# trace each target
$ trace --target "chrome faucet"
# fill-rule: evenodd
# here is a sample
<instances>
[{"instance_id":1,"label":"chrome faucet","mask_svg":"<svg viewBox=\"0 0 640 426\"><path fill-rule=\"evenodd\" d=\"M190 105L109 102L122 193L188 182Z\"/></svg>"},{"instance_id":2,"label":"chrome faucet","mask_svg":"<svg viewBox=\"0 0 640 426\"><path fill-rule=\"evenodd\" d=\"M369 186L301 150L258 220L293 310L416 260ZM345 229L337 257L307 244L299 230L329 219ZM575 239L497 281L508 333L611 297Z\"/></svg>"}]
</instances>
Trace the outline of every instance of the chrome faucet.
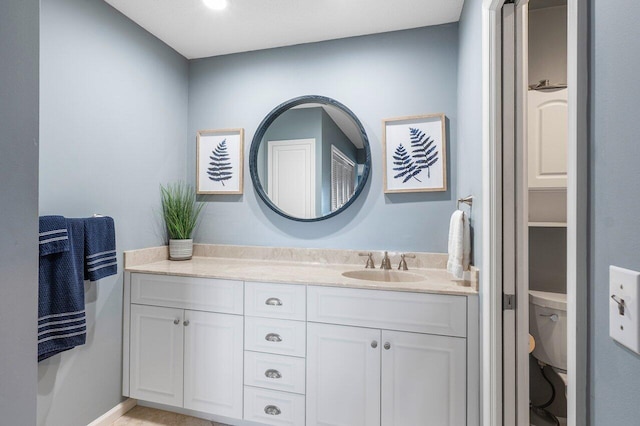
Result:
<instances>
[{"instance_id":1,"label":"chrome faucet","mask_svg":"<svg viewBox=\"0 0 640 426\"><path fill-rule=\"evenodd\" d=\"M359 253L359 256L368 256L365 267L367 269L375 269L375 267L371 252L367 253Z\"/></svg>"},{"instance_id":2,"label":"chrome faucet","mask_svg":"<svg viewBox=\"0 0 640 426\"><path fill-rule=\"evenodd\" d=\"M408 270L408 269L405 257L406 258L413 258L417 257L415 255L407 254L401 254L401 259L398 266L398 270Z\"/></svg>"},{"instance_id":3,"label":"chrome faucet","mask_svg":"<svg viewBox=\"0 0 640 426\"><path fill-rule=\"evenodd\" d=\"M388 270L392 269L390 259L386 250L384 253L384 256L381 263L380 269Z\"/></svg>"}]
</instances>

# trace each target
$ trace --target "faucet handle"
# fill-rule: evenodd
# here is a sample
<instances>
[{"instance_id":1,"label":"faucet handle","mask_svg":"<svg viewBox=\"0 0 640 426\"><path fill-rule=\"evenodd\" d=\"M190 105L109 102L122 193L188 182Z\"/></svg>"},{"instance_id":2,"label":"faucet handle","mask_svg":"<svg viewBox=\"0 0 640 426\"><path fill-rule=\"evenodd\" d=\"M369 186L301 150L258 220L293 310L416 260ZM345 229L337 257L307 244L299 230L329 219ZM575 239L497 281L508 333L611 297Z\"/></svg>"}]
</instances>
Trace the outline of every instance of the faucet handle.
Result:
<instances>
[{"instance_id":1,"label":"faucet handle","mask_svg":"<svg viewBox=\"0 0 640 426\"><path fill-rule=\"evenodd\" d=\"M380 269L384 269L387 270L391 269L391 265L387 250L384 252L384 256L381 263Z\"/></svg>"},{"instance_id":2,"label":"faucet handle","mask_svg":"<svg viewBox=\"0 0 640 426\"><path fill-rule=\"evenodd\" d=\"M406 258L415 258L416 256L412 254L407 254L403 253L402 255L401 253L401 259L398 266L398 270L408 270L408 268L405 257Z\"/></svg>"},{"instance_id":3,"label":"faucet handle","mask_svg":"<svg viewBox=\"0 0 640 426\"><path fill-rule=\"evenodd\" d=\"M375 267L374 262L372 257L373 253L371 252L367 252L369 253L359 253L359 256L368 256L368 258L366 261L365 269L374 269Z\"/></svg>"}]
</instances>

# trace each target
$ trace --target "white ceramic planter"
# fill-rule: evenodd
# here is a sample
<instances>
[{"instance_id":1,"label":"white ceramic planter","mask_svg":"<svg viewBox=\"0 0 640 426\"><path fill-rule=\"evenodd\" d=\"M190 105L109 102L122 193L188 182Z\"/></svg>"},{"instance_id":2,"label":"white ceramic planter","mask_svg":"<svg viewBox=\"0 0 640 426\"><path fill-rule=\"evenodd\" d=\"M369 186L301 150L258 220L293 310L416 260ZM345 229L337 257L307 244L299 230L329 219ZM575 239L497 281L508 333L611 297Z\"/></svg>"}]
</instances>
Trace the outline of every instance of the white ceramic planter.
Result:
<instances>
[{"instance_id":1,"label":"white ceramic planter","mask_svg":"<svg viewBox=\"0 0 640 426\"><path fill-rule=\"evenodd\" d=\"M169 260L191 260L193 253L193 239L182 240L176 239L169 239Z\"/></svg>"}]
</instances>

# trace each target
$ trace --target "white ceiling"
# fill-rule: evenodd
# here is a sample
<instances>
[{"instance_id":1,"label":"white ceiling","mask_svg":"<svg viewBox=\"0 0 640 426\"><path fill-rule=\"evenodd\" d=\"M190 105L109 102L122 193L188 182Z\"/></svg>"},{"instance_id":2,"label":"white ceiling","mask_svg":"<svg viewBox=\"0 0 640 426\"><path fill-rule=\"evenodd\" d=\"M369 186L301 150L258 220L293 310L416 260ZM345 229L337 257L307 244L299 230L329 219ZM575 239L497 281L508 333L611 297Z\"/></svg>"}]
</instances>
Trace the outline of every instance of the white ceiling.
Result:
<instances>
[{"instance_id":1,"label":"white ceiling","mask_svg":"<svg viewBox=\"0 0 640 426\"><path fill-rule=\"evenodd\" d=\"M458 21L464 0L229 0L229 7L222 11L213 11L204 6L201 0L104 0L187 58L191 59L334 39L435 25Z\"/></svg>"}]
</instances>

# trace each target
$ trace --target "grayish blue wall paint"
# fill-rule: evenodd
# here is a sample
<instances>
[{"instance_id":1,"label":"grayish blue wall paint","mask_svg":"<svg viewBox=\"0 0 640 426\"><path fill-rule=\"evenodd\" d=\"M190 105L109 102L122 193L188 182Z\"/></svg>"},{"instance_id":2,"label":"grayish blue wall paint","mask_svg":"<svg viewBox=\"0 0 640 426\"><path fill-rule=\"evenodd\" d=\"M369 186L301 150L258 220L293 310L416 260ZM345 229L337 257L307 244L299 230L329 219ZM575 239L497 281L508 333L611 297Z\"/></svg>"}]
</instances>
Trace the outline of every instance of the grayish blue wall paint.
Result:
<instances>
[{"instance_id":1,"label":"grayish blue wall paint","mask_svg":"<svg viewBox=\"0 0 640 426\"><path fill-rule=\"evenodd\" d=\"M161 245L165 241L159 219L159 184L185 178L185 145L187 127L188 61L100 0L42 0L40 199L40 213L82 217L97 213L113 216L116 224L118 256L124 250ZM86 289L88 331L87 344L40 363L38 370L38 425L69 426L86 425L121 401L122 325L122 262L118 274L88 285Z\"/></svg>"},{"instance_id":2,"label":"grayish blue wall paint","mask_svg":"<svg viewBox=\"0 0 640 426\"><path fill-rule=\"evenodd\" d=\"M559 228L549 227L529 227L529 289L534 290L567 294L566 280L567 276L567 231L566 227Z\"/></svg>"},{"instance_id":3,"label":"grayish blue wall paint","mask_svg":"<svg viewBox=\"0 0 640 426\"><path fill-rule=\"evenodd\" d=\"M637 71L640 67L640 27L637 22L640 6L637 2L629 2L616 6L608 2L591 0L591 24L590 108L591 116L590 143L591 265L589 298L590 412L591 425L637 425L640 421L640 356L615 343L609 336L608 325L609 299L608 266L613 265L640 271L640 166L640 145L638 141L640 122L637 117L640 106L640 87L637 83Z\"/></svg>"},{"instance_id":4,"label":"grayish blue wall paint","mask_svg":"<svg viewBox=\"0 0 640 426\"><path fill-rule=\"evenodd\" d=\"M39 0L34 0L0 1L0 213L0 339L1 343L0 356L0 423L10 425L33 425L36 420L36 396L37 392L36 355L38 256L37 240L38 228L38 125L39 17Z\"/></svg>"},{"instance_id":5,"label":"grayish blue wall paint","mask_svg":"<svg viewBox=\"0 0 640 426\"><path fill-rule=\"evenodd\" d=\"M250 179L245 179L244 196L209 196L200 198L210 201L195 237L198 242L274 246L319 247L446 252L449 218L455 206L458 169L455 160L458 152L457 119L458 26L454 23L440 26L196 60L190 62L188 170L192 181L195 174L195 134L200 129L245 127L245 166L247 170L249 145L259 123L275 106L294 97L311 94L328 96L346 105L359 117L369 136L373 160L371 179L359 199L343 213L325 221L313 223L299 223L282 218L267 208L256 196ZM438 112L447 114L449 188L448 192L384 195L382 181L381 120L385 118Z\"/></svg>"},{"instance_id":6,"label":"grayish blue wall paint","mask_svg":"<svg viewBox=\"0 0 640 426\"><path fill-rule=\"evenodd\" d=\"M482 119L482 74L481 70L482 58L482 0L465 0L459 24L458 79L458 97L457 101L458 109L458 137L457 174L458 178L457 193L460 198L469 195L474 195L474 201L471 213L471 222L473 230L473 264L481 266L482 258L482 137L483 130ZM462 205L461 209L469 213L469 207Z\"/></svg>"}]
</instances>

